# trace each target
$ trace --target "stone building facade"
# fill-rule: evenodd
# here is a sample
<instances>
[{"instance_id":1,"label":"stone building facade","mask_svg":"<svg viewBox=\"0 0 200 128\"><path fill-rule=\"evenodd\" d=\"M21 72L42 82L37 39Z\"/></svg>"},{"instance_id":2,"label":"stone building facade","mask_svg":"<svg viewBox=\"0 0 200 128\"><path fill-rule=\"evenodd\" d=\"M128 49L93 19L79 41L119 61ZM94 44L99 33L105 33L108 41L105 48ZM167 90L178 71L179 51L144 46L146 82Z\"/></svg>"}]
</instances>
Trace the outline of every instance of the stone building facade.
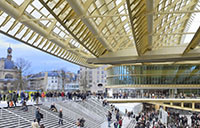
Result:
<instances>
[{"instance_id":1,"label":"stone building facade","mask_svg":"<svg viewBox=\"0 0 200 128\"><path fill-rule=\"evenodd\" d=\"M12 59L12 49L9 47L7 50L7 57L5 58L0 58L0 90L12 90L16 88L17 86L17 82L16 82L18 75L19 72L18 71L17 67Z\"/></svg>"}]
</instances>

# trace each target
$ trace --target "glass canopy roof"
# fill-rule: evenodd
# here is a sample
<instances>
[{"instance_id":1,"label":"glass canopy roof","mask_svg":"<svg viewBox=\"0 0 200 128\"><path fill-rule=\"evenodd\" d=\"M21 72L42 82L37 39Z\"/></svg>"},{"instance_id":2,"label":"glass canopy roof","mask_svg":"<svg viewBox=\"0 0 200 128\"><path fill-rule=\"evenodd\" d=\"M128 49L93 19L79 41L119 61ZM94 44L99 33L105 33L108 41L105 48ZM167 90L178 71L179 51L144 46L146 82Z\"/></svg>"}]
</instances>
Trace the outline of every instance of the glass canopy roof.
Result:
<instances>
[{"instance_id":1,"label":"glass canopy roof","mask_svg":"<svg viewBox=\"0 0 200 128\"><path fill-rule=\"evenodd\" d=\"M138 59L143 58L146 56L158 56L161 54L159 53L168 55L168 51L172 50L174 55L178 55L182 62L184 60L182 56L187 55L198 57L199 47L200 34L199 30L200 22L200 0L116 0L4 0L0 2L0 32L31 46L70 62L87 67L95 67L95 64L114 64L110 61L123 60L122 55ZM180 49L175 53L175 48ZM125 62L115 62L118 63L127 63ZM128 49L133 52L128 52Z\"/></svg>"}]
</instances>

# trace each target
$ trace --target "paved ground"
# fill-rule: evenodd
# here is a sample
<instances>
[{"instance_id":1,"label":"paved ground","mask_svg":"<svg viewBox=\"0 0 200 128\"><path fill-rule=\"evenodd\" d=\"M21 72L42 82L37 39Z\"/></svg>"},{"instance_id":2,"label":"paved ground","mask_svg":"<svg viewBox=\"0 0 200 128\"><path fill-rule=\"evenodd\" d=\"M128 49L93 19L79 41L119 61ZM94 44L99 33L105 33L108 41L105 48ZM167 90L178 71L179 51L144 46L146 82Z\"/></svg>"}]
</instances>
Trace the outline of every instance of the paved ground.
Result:
<instances>
[{"instance_id":1,"label":"paved ground","mask_svg":"<svg viewBox=\"0 0 200 128\"><path fill-rule=\"evenodd\" d=\"M123 117L122 128L126 128L130 122L131 120L128 119L128 117ZM101 125L101 128L108 128L108 122L107 121L105 122ZM110 128L114 128L114 122L112 123Z\"/></svg>"}]
</instances>

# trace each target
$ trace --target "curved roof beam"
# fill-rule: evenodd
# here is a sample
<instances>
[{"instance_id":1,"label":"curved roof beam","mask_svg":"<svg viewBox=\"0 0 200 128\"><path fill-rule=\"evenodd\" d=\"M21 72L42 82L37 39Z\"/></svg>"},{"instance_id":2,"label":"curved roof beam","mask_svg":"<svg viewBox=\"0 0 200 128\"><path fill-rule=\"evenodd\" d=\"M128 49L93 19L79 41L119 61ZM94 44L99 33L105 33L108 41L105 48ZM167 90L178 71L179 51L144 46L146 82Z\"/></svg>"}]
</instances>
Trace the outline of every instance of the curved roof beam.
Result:
<instances>
[{"instance_id":1,"label":"curved roof beam","mask_svg":"<svg viewBox=\"0 0 200 128\"><path fill-rule=\"evenodd\" d=\"M93 34L102 44L108 51L112 52L115 50L112 47L103 36L95 24L94 21L90 20L92 19L84 18L84 17L86 14L86 12L84 8L80 2L79 0L67 0L67 1L71 6L74 10L78 16L82 17L81 19L83 22Z\"/></svg>"},{"instance_id":2,"label":"curved roof beam","mask_svg":"<svg viewBox=\"0 0 200 128\"><path fill-rule=\"evenodd\" d=\"M68 47L68 42L62 40L52 34L52 29L56 22L55 19L47 29L43 28L41 25L36 22L32 21L30 17L25 14L24 15L24 11L27 6L31 1L27 2L27 1L24 3L18 8L13 7L11 3L10 5L7 1L0 1L0 9L2 14L5 13L9 15L3 21L0 25L0 29L1 29L5 26L6 26L10 28L6 31L0 30L0 33L2 33L6 35L24 43L47 53L68 61L72 63L88 67L93 67L92 65L88 65L85 58L78 52L73 51L72 52L70 47ZM22 31L25 30L25 32L22 37L18 37L17 35L19 35L21 31ZM11 27L9 27L10 26L6 24L8 23L12 23ZM17 30L17 31L13 33L12 31L13 29ZM14 22L11 21L12 18L15 18ZM31 36L27 38L28 33ZM20 26L16 28L17 25ZM21 21L21 25L19 24ZM33 43L30 42L33 41Z\"/></svg>"},{"instance_id":3,"label":"curved roof beam","mask_svg":"<svg viewBox=\"0 0 200 128\"><path fill-rule=\"evenodd\" d=\"M183 55L189 52L190 50L195 48L200 42L200 27L199 27L196 33L191 41L188 45L186 49L184 50Z\"/></svg>"}]
</instances>

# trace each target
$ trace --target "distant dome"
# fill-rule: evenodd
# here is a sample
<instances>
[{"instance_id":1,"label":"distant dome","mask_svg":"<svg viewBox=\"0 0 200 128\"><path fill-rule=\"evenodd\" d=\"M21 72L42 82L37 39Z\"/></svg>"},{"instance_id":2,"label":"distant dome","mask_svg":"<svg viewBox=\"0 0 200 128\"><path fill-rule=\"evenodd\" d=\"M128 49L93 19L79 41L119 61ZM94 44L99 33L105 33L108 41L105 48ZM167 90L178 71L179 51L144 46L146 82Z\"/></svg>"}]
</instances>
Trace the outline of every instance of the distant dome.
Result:
<instances>
[{"instance_id":1,"label":"distant dome","mask_svg":"<svg viewBox=\"0 0 200 128\"><path fill-rule=\"evenodd\" d=\"M8 53L11 53L12 52L12 48L10 46L7 50Z\"/></svg>"}]
</instances>

